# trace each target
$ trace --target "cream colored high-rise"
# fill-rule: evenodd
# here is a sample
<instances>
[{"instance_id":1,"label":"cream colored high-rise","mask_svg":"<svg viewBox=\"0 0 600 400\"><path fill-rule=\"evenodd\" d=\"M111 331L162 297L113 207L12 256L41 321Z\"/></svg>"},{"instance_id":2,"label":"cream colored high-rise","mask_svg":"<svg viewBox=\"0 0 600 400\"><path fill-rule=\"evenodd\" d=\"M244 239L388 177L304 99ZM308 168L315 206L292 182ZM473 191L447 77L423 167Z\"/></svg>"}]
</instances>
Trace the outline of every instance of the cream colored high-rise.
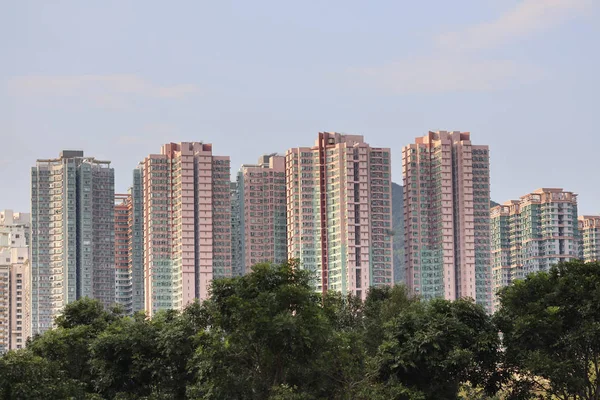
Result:
<instances>
[{"instance_id":1,"label":"cream colored high-rise","mask_svg":"<svg viewBox=\"0 0 600 400\"><path fill-rule=\"evenodd\" d=\"M31 300L29 250L30 224L30 214L24 213L15 213L11 210L0 211L0 355L10 349L17 349L24 348L26 341L31 335Z\"/></svg>"},{"instance_id":2,"label":"cream colored high-rise","mask_svg":"<svg viewBox=\"0 0 600 400\"><path fill-rule=\"evenodd\" d=\"M580 238L579 251L580 258L587 262L600 261L600 216L596 215L591 216L589 215L578 216L578 225Z\"/></svg>"},{"instance_id":3,"label":"cream colored high-rise","mask_svg":"<svg viewBox=\"0 0 600 400\"><path fill-rule=\"evenodd\" d=\"M472 144L469 132L429 132L403 148L402 157L404 193L405 249L406 283L412 291L426 299L438 297L449 299L471 298L490 311L492 304L489 229L490 209L489 146Z\"/></svg>"},{"instance_id":4,"label":"cream colored high-rise","mask_svg":"<svg viewBox=\"0 0 600 400\"><path fill-rule=\"evenodd\" d=\"M501 288L511 284L514 280L525 278L528 274L540 271L548 271L551 266L560 262L573 260L580 257L579 246L579 235L577 219L577 194L558 188L541 188L514 200L510 200L491 209L491 247L494 295ZM498 305L498 299L495 295L495 309Z\"/></svg>"},{"instance_id":5,"label":"cream colored high-rise","mask_svg":"<svg viewBox=\"0 0 600 400\"><path fill-rule=\"evenodd\" d=\"M391 182L391 160L390 149L372 147L365 143L363 136L326 132L321 132L313 147L300 147L289 149L286 154L287 218L288 257L300 259L301 267L315 272L317 290L324 292L332 290L365 298L369 286L393 285L392 249Z\"/></svg>"}]
</instances>

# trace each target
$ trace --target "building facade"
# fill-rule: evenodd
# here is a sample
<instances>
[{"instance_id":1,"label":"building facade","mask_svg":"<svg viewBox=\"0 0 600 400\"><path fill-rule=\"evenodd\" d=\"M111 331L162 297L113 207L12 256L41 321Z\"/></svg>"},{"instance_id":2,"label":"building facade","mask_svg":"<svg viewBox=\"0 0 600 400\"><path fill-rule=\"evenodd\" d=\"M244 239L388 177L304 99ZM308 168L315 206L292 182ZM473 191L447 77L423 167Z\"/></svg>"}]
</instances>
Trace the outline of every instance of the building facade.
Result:
<instances>
[{"instance_id":1,"label":"building facade","mask_svg":"<svg viewBox=\"0 0 600 400\"><path fill-rule=\"evenodd\" d=\"M578 226L580 238L579 251L579 258L587 262L600 261L600 216L578 216Z\"/></svg>"},{"instance_id":2,"label":"building facade","mask_svg":"<svg viewBox=\"0 0 600 400\"><path fill-rule=\"evenodd\" d=\"M0 355L9 350L24 348L26 341L31 335L31 309L30 304L31 298L29 252L30 234L30 213L15 213L11 210L0 211Z\"/></svg>"},{"instance_id":3,"label":"building facade","mask_svg":"<svg viewBox=\"0 0 600 400\"><path fill-rule=\"evenodd\" d=\"M289 149L286 153L287 219L288 257L300 260L302 268L315 271L316 289L324 293L329 290L339 291L343 294L353 294L364 299L369 286L393 285L392 246L391 181L391 149L370 147L361 136L327 132L321 132L313 147L301 147Z\"/></svg>"},{"instance_id":4,"label":"building facade","mask_svg":"<svg viewBox=\"0 0 600 400\"><path fill-rule=\"evenodd\" d=\"M143 252L144 240L143 217L143 191L142 172L140 168L133 170L133 183L129 190L128 215L128 265L132 296L131 301L131 309L133 313L145 310L144 265L144 256Z\"/></svg>"},{"instance_id":5,"label":"building facade","mask_svg":"<svg viewBox=\"0 0 600 400\"><path fill-rule=\"evenodd\" d=\"M531 272L548 271L551 265L580 258L577 207L577 195L559 188L541 188L516 200L512 200L491 209L491 247L494 294L502 287L509 285L516 279L522 279ZM494 301L494 308L498 306L497 297Z\"/></svg>"},{"instance_id":6,"label":"building facade","mask_svg":"<svg viewBox=\"0 0 600 400\"><path fill-rule=\"evenodd\" d=\"M272 154L262 156L257 165L242 165L237 175L235 186L236 193L232 193L232 208L237 216L232 215L234 246L233 253L235 257L234 269L242 275L250 271L251 267L258 263L265 262L284 263L287 259L287 239L285 157Z\"/></svg>"},{"instance_id":7,"label":"building facade","mask_svg":"<svg viewBox=\"0 0 600 400\"><path fill-rule=\"evenodd\" d=\"M498 299L496 295L499 288L510 285L513 280L513 265L521 265L520 255L521 243L522 242L520 220L519 201L509 201L503 205L494 207L490 210L490 228L492 273L493 311L498 308Z\"/></svg>"},{"instance_id":8,"label":"building facade","mask_svg":"<svg viewBox=\"0 0 600 400\"><path fill-rule=\"evenodd\" d=\"M122 306L125 314L130 315L144 310L144 301L143 252L142 245L143 239L141 179L141 173L137 168L133 175L133 184L128 193L115 195L115 302Z\"/></svg>"},{"instance_id":9,"label":"building facade","mask_svg":"<svg viewBox=\"0 0 600 400\"><path fill-rule=\"evenodd\" d=\"M131 206L131 194L115 194L114 216L115 220L114 224L115 238L115 302L123 307L124 312L130 316L133 312L132 302L133 298L129 264L129 257L130 235L129 222L130 218L129 213Z\"/></svg>"},{"instance_id":10,"label":"building facade","mask_svg":"<svg viewBox=\"0 0 600 400\"><path fill-rule=\"evenodd\" d=\"M150 316L160 309L173 309L180 310L197 298L206 299L212 278L232 276L231 253L231 225L230 162L229 157L212 155L212 145L199 142L183 142L164 144L160 154L149 155L139 166L142 188L142 206L144 285L145 311Z\"/></svg>"},{"instance_id":11,"label":"building facade","mask_svg":"<svg viewBox=\"0 0 600 400\"><path fill-rule=\"evenodd\" d=\"M31 169L31 193L32 241L31 245L32 333L41 333L52 327L54 318L61 313L65 305L82 297L98 298L106 307L113 305L115 300L114 229L114 172L109 161L101 161L91 157L85 157L82 151L62 151L58 158L37 160L37 165Z\"/></svg>"},{"instance_id":12,"label":"building facade","mask_svg":"<svg viewBox=\"0 0 600 400\"><path fill-rule=\"evenodd\" d=\"M242 236L241 227L240 198L237 182L231 182L230 185L231 207L231 235L232 251L231 255L232 263L232 276L237 277L241 276L245 273L241 256L242 250Z\"/></svg>"},{"instance_id":13,"label":"building facade","mask_svg":"<svg viewBox=\"0 0 600 400\"><path fill-rule=\"evenodd\" d=\"M402 157L404 192L404 217L406 285L415 293L426 299L439 297L448 299L471 298L490 311L492 307L489 225L490 209L489 146L471 144L470 133L439 131L429 133L403 148Z\"/></svg>"}]
</instances>

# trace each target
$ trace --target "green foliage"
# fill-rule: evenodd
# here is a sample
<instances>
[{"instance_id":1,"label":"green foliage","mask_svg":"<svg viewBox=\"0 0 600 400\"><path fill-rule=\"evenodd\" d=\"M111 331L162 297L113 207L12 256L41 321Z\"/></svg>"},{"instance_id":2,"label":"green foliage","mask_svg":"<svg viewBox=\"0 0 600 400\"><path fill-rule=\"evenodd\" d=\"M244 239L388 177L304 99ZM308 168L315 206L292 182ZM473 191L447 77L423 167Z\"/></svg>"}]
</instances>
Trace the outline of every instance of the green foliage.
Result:
<instances>
[{"instance_id":1,"label":"green foliage","mask_svg":"<svg viewBox=\"0 0 600 400\"><path fill-rule=\"evenodd\" d=\"M384 327L386 337L378 352L377 359L379 378L385 382L393 378L407 387L415 389L424 394L425 398L444 400L456 399L461 384L468 382L488 388L490 392L494 392L493 379L496 369L498 338L494 325L481 307L467 300L460 300L453 302L437 299L427 303L413 302L405 311L400 313L388 323Z\"/></svg>"},{"instance_id":2,"label":"green foliage","mask_svg":"<svg viewBox=\"0 0 600 400\"><path fill-rule=\"evenodd\" d=\"M89 344L91 355L90 363L92 368L94 388L106 398L113 398L127 394L138 397L151 395L153 385L148 384L153 381L155 371L159 373L160 354L155 344L158 336L157 324L143 319L124 318L112 324L94 340Z\"/></svg>"},{"instance_id":3,"label":"green foliage","mask_svg":"<svg viewBox=\"0 0 600 400\"><path fill-rule=\"evenodd\" d=\"M389 287L373 287L369 289L368 295L364 305L365 344L368 354L372 356L376 354L377 350L384 340L385 331L384 328L385 324L393 320L396 316L400 315L407 310L410 304L418 300L409 296L408 291L405 286L399 286Z\"/></svg>"},{"instance_id":4,"label":"green foliage","mask_svg":"<svg viewBox=\"0 0 600 400\"><path fill-rule=\"evenodd\" d=\"M530 398L532 392L545 396L553 396L557 399L600 399L600 264L574 261L555 266L547 273L534 274L504 289L500 294L501 308L496 316L496 321L503 334L503 344L505 348L504 368L511 373L509 383L514 386L515 397Z\"/></svg>"},{"instance_id":5,"label":"green foliage","mask_svg":"<svg viewBox=\"0 0 600 400\"><path fill-rule=\"evenodd\" d=\"M81 399L85 398L85 392L82 384L75 380L70 379L65 372L55 366L52 361L35 355L28 351L10 351L0 359L0 399L63 399L76 398Z\"/></svg>"},{"instance_id":6,"label":"green foliage","mask_svg":"<svg viewBox=\"0 0 600 400\"><path fill-rule=\"evenodd\" d=\"M490 395L483 389L479 387L474 387L469 383L462 385L459 391L459 399L464 400L500 400L507 399L506 394L500 392L494 395Z\"/></svg>"},{"instance_id":7,"label":"green foliage","mask_svg":"<svg viewBox=\"0 0 600 400\"><path fill-rule=\"evenodd\" d=\"M65 329L69 329L81 326L89 327L96 332L102 331L108 325L117 319L122 314L122 310L119 306L114 308L108 312L104 309L101 303L95 300L85 297L73 303L68 304L61 315L55 319L57 327Z\"/></svg>"},{"instance_id":8,"label":"green foliage","mask_svg":"<svg viewBox=\"0 0 600 400\"><path fill-rule=\"evenodd\" d=\"M88 390L93 390L92 377L90 366L90 343L112 323L120 318L120 310L105 311L101 303L87 297L66 306L61 316L56 319L57 328L49 331L43 335L35 337L27 346L28 351L50 362L69 378L86 385Z\"/></svg>"},{"instance_id":9,"label":"green foliage","mask_svg":"<svg viewBox=\"0 0 600 400\"><path fill-rule=\"evenodd\" d=\"M214 280L208 301L189 305L183 312L162 311L149 320L142 313L129 317L120 315L120 309L106 310L96 301L84 299L68 305L56 322L57 327L33 339L24 350L7 354L0 361L0 398L147 399L160 399L381 400L388 399L407 400L458 399L466 393L493 393L496 387L498 332L481 308L468 301L451 302L443 300L422 303L401 286L370 289L365 302L358 298L332 293L322 296L314 291L311 274L299 268L296 261L281 265L259 264L247 276Z\"/></svg>"},{"instance_id":10,"label":"green foliage","mask_svg":"<svg viewBox=\"0 0 600 400\"><path fill-rule=\"evenodd\" d=\"M314 400L314 397L306 393L301 393L297 387L291 387L287 384L284 384L271 388L271 393L268 398L270 400Z\"/></svg>"},{"instance_id":11,"label":"green foliage","mask_svg":"<svg viewBox=\"0 0 600 400\"><path fill-rule=\"evenodd\" d=\"M254 267L252 273L240 278L226 279L213 282L211 298L205 305L209 313L209 338L199 345L197 360L200 366L196 394L209 398L265 399L269 397L272 387L283 385L304 389L311 382L312 390L318 391L320 386L317 382L320 378L314 367L333 332L324 314L319 295L313 290L308 272L298 269L292 262L278 266L260 264Z\"/></svg>"}]
</instances>

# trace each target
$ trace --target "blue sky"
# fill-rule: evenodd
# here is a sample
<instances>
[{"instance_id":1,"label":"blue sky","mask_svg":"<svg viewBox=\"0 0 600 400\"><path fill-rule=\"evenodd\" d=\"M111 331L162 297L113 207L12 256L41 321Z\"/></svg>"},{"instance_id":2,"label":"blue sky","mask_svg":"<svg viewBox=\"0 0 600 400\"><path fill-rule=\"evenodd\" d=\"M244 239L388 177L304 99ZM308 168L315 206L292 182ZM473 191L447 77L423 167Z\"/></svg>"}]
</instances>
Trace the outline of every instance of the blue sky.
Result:
<instances>
[{"instance_id":1,"label":"blue sky","mask_svg":"<svg viewBox=\"0 0 600 400\"><path fill-rule=\"evenodd\" d=\"M561 187L579 193L580 213L600 214L599 156L600 140L595 120L600 108L600 0L484 0L362 1L342 0L292 2L282 1L31 1L4 1L0 18L0 152L0 209L29 210L29 170L37 158L55 157L61 149L84 149L87 155L113 161L117 191L126 191L132 170L145 155L159 152L162 143L173 141L212 141L216 155L231 155L233 172L243 163L255 162L259 155L313 143L318 130L363 134L371 145L392 147L394 181L401 183L401 147L430 130L470 130L474 143L491 146L492 198L500 203L541 187Z\"/></svg>"}]
</instances>

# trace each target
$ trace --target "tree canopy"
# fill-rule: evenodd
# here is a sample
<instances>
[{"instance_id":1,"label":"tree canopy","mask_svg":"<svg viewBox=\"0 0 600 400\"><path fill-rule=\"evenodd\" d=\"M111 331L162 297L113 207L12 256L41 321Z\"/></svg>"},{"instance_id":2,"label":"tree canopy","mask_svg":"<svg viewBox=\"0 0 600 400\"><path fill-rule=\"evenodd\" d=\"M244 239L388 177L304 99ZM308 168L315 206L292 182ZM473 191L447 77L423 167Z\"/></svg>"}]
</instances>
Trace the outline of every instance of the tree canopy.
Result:
<instances>
[{"instance_id":1,"label":"tree canopy","mask_svg":"<svg viewBox=\"0 0 600 400\"><path fill-rule=\"evenodd\" d=\"M525 279L503 289L500 294L501 307L495 317L497 325L503 334L504 353L503 368L508 372L515 396L526 398L532 394L563 400L600 400L600 264L574 261L553 266L550 271L530 275Z\"/></svg>"},{"instance_id":2,"label":"tree canopy","mask_svg":"<svg viewBox=\"0 0 600 400\"><path fill-rule=\"evenodd\" d=\"M0 398L7 399L249 399L292 400L349 399L445 400L468 399L598 399L598 352L600 348L600 265L573 262L554 267L550 272L533 275L500 292L501 308L493 318L470 299L451 301L438 299L425 302L411 295L403 286L370 288L366 300L330 292L324 296L314 291L311 275L292 261L282 265L258 264L246 276L214 280L209 300L193 303L181 312L166 309L149 320L145 315L123 316L119 308L106 310L96 300L82 299L67 306L53 329L30 340L26 349L9 352L0 359Z\"/></svg>"}]
</instances>

